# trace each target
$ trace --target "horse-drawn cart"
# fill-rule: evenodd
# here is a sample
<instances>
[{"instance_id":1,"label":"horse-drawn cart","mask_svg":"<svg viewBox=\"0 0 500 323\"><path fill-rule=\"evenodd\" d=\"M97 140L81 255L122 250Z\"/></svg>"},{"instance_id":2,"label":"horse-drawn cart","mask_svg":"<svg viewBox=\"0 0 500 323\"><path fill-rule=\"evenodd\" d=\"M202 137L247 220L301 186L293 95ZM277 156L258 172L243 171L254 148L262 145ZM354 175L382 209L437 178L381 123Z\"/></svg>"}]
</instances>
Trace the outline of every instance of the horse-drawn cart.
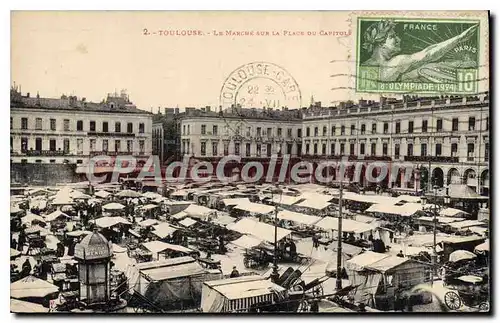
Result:
<instances>
[{"instance_id":1,"label":"horse-drawn cart","mask_svg":"<svg viewBox=\"0 0 500 323\"><path fill-rule=\"evenodd\" d=\"M456 279L462 283L452 286L447 287L453 287L454 291L449 291L445 293L444 298L445 304L452 310L458 310L463 305L470 307L477 307L482 312L489 312L489 291L487 282L481 277L470 275L464 275Z\"/></svg>"}]
</instances>

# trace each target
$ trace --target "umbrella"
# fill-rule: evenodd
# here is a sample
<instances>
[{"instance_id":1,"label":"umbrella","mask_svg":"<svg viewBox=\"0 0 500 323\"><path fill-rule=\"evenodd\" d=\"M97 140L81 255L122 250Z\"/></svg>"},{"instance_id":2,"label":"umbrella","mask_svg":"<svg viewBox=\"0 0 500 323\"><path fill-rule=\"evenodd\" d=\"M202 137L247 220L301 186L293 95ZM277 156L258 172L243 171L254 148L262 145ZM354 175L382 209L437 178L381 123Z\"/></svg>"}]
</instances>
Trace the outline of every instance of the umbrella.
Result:
<instances>
[{"instance_id":1,"label":"umbrella","mask_svg":"<svg viewBox=\"0 0 500 323\"><path fill-rule=\"evenodd\" d=\"M160 194L152 192L147 192L143 194L143 197L154 200L157 199L159 199L163 197Z\"/></svg>"},{"instance_id":2,"label":"umbrella","mask_svg":"<svg viewBox=\"0 0 500 323\"><path fill-rule=\"evenodd\" d=\"M482 253L486 251L489 251L489 240L486 240L485 242L475 247L475 252Z\"/></svg>"},{"instance_id":3,"label":"umbrella","mask_svg":"<svg viewBox=\"0 0 500 323\"><path fill-rule=\"evenodd\" d=\"M71 217L59 210L57 210L45 216L45 219L50 222L55 220L61 217L67 218Z\"/></svg>"},{"instance_id":4,"label":"umbrella","mask_svg":"<svg viewBox=\"0 0 500 323\"><path fill-rule=\"evenodd\" d=\"M77 191L76 191L72 193L71 196L74 199L91 199L91 196L88 195L84 193Z\"/></svg>"},{"instance_id":5,"label":"umbrella","mask_svg":"<svg viewBox=\"0 0 500 323\"><path fill-rule=\"evenodd\" d=\"M82 230L76 230L74 231L73 231L66 233L66 235L74 237L85 236L92 233L93 232Z\"/></svg>"},{"instance_id":6,"label":"umbrella","mask_svg":"<svg viewBox=\"0 0 500 323\"><path fill-rule=\"evenodd\" d=\"M470 260L476 258L477 256L473 253L469 251L465 250L458 250L453 252L452 252L449 257L449 261L452 262L456 262L464 260Z\"/></svg>"},{"instance_id":7,"label":"umbrella","mask_svg":"<svg viewBox=\"0 0 500 323\"><path fill-rule=\"evenodd\" d=\"M15 282L10 284L11 293L11 297L17 299L21 298L36 297L45 297L51 294L59 291L58 287L44 280L37 278L33 276L28 276Z\"/></svg>"},{"instance_id":8,"label":"umbrella","mask_svg":"<svg viewBox=\"0 0 500 323\"><path fill-rule=\"evenodd\" d=\"M49 308L47 308L39 304L19 300L15 299L10 299L10 309L12 313L47 313L49 312Z\"/></svg>"},{"instance_id":9,"label":"umbrella","mask_svg":"<svg viewBox=\"0 0 500 323\"><path fill-rule=\"evenodd\" d=\"M114 202L113 203L109 203L103 206L103 209L106 210L121 210L125 208L125 206L121 204Z\"/></svg>"},{"instance_id":10,"label":"umbrella","mask_svg":"<svg viewBox=\"0 0 500 323\"><path fill-rule=\"evenodd\" d=\"M142 197L142 194L138 192L131 190L127 189L122 191L117 194L116 195L116 196L124 198L135 198Z\"/></svg>"},{"instance_id":11,"label":"umbrella","mask_svg":"<svg viewBox=\"0 0 500 323\"><path fill-rule=\"evenodd\" d=\"M99 191L98 191L94 194L96 197L103 198L107 198L110 194L111 196L111 193L101 190Z\"/></svg>"},{"instance_id":12,"label":"umbrella","mask_svg":"<svg viewBox=\"0 0 500 323\"><path fill-rule=\"evenodd\" d=\"M457 279L466 282L476 284L474 283L479 283L483 281L483 278L477 276L471 275L463 275L465 276L461 276Z\"/></svg>"}]
</instances>

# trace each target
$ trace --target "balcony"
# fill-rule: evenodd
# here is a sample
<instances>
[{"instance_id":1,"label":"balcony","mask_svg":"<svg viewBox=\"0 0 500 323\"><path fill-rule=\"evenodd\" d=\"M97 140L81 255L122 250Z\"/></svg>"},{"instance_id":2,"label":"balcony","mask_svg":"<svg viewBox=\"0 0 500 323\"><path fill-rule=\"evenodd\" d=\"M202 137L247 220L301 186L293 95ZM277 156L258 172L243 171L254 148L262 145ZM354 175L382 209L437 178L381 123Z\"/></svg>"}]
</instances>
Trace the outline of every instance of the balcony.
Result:
<instances>
[{"instance_id":1,"label":"balcony","mask_svg":"<svg viewBox=\"0 0 500 323\"><path fill-rule=\"evenodd\" d=\"M91 151L89 154L90 157L99 156L101 155L112 156L136 155L138 154L134 154L131 150L130 152L126 152L120 151L121 152L111 151Z\"/></svg>"},{"instance_id":2,"label":"balcony","mask_svg":"<svg viewBox=\"0 0 500 323\"><path fill-rule=\"evenodd\" d=\"M137 136L133 133L111 132L102 132L91 131L87 132L88 137L89 136L104 137L133 137Z\"/></svg>"},{"instance_id":3,"label":"balcony","mask_svg":"<svg viewBox=\"0 0 500 323\"><path fill-rule=\"evenodd\" d=\"M26 155L27 156L62 156L69 155L69 151L60 150L54 151L56 150L28 150L24 152Z\"/></svg>"},{"instance_id":4,"label":"balcony","mask_svg":"<svg viewBox=\"0 0 500 323\"><path fill-rule=\"evenodd\" d=\"M444 156L405 156L403 161L418 162L426 162L447 163L456 163L460 162L458 157Z\"/></svg>"}]
</instances>

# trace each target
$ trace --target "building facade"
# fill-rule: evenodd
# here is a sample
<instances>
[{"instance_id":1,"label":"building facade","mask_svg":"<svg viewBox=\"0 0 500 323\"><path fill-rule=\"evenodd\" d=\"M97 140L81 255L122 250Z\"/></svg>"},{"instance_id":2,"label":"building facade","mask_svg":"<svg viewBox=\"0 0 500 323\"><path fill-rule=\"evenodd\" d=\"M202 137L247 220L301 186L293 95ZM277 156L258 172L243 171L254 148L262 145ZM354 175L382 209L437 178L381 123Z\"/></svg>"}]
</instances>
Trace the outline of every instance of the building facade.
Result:
<instances>
[{"instance_id":1,"label":"building facade","mask_svg":"<svg viewBox=\"0 0 500 323\"><path fill-rule=\"evenodd\" d=\"M380 102L360 100L357 104L350 102L343 103L336 107L322 107L316 104L300 110L278 111L235 108L231 110L217 113L205 109L187 111L181 123L182 153L198 158L220 158L226 155L239 155L243 158L268 158L273 154L285 154L311 160L338 159L346 155L353 160L383 160L405 164L410 163L415 171L410 182L401 181L399 176L386 186L410 190L427 189L433 185L441 187L451 183L465 183L481 194L487 195L489 191L489 94L482 94L477 96L461 97L407 98L400 100L382 98Z\"/></svg>"},{"instance_id":2,"label":"building facade","mask_svg":"<svg viewBox=\"0 0 500 323\"><path fill-rule=\"evenodd\" d=\"M29 93L23 96L15 89L11 90L10 142L12 163L33 164L86 164L91 157L98 155L114 156L119 155L130 155L138 157L149 157L152 152L152 114L139 109L131 102L125 93L110 95L100 103L87 102L84 98L78 99L74 96L63 96L57 99L34 97L30 97Z\"/></svg>"}]
</instances>

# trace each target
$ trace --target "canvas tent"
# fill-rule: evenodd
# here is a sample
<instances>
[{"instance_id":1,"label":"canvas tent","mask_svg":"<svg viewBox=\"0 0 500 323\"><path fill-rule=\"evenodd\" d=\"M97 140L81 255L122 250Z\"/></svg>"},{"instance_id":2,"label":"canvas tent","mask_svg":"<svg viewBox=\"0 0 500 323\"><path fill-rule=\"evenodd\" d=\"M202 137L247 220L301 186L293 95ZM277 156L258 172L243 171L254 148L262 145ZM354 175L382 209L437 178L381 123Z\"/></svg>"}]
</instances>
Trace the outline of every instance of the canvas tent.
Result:
<instances>
[{"instance_id":1,"label":"canvas tent","mask_svg":"<svg viewBox=\"0 0 500 323\"><path fill-rule=\"evenodd\" d=\"M242 234L248 234L265 241L270 242L274 242L275 232L275 227L271 225L248 218L244 218L237 222L227 226L228 229L234 231L238 232ZM277 228L277 241L279 241L286 237L291 235L292 231L285 229L281 228Z\"/></svg>"},{"instance_id":2,"label":"canvas tent","mask_svg":"<svg viewBox=\"0 0 500 323\"><path fill-rule=\"evenodd\" d=\"M138 293L147 299L151 303L161 308L169 308L180 302L191 304L195 306L199 304L201 300L202 285L204 281L221 279L222 275L220 271L206 270L192 257L180 257L176 258L130 265L127 269L126 273L132 293Z\"/></svg>"},{"instance_id":3,"label":"canvas tent","mask_svg":"<svg viewBox=\"0 0 500 323\"><path fill-rule=\"evenodd\" d=\"M202 289L202 299L201 304L202 312L209 313L218 313L241 312L248 311L252 305L263 303L271 303L279 299L283 299L286 292L284 288L258 275L254 275L213 281L204 281Z\"/></svg>"}]
</instances>

